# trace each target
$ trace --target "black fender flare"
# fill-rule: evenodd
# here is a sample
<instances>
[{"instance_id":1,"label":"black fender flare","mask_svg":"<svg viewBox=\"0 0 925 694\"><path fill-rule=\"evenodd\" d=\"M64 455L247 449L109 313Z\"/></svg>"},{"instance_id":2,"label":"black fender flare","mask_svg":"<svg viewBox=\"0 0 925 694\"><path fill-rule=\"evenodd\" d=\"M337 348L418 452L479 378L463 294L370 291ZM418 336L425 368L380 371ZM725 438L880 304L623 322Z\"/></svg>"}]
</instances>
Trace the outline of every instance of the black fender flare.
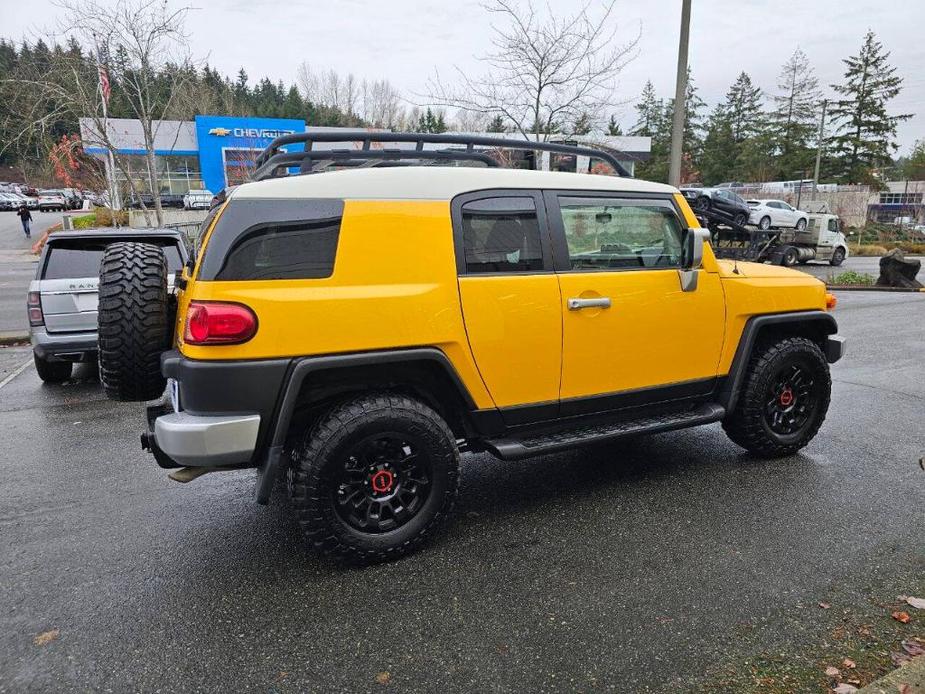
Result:
<instances>
[{"instance_id":1,"label":"black fender flare","mask_svg":"<svg viewBox=\"0 0 925 694\"><path fill-rule=\"evenodd\" d=\"M466 408L471 412L477 409L475 402L445 353L435 348L422 347L406 349L311 357L293 360L285 382L283 393L273 420L270 442L264 459L258 469L258 477L255 493L256 502L263 504L268 503L275 479L282 466L287 435L303 384L314 374L321 372L363 366L419 362L429 362L437 364L446 374L456 389Z\"/></svg>"},{"instance_id":2,"label":"black fender flare","mask_svg":"<svg viewBox=\"0 0 925 694\"><path fill-rule=\"evenodd\" d=\"M811 310L791 313L760 315L749 318L743 330L728 374L718 394L718 403L729 412L735 407L741 386L745 378L747 367L758 336L762 329L769 326L781 327L788 326L796 326L813 330L827 336L837 333L837 322L832 315L820 310Z\"/></svg>"}]
</instances>

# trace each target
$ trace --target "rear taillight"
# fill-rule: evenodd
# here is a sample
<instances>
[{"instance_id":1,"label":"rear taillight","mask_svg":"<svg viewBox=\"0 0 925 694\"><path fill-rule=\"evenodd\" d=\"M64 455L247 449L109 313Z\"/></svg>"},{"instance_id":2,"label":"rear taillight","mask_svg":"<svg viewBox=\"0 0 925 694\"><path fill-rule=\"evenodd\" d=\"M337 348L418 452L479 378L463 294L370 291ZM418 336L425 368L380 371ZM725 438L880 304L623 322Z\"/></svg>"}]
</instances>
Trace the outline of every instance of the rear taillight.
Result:
<instances>
[{"instance_id":1,"label":"rear taillight","mask_svg":"<svg viewBox=\"0 0 925 694\"><path fill-rule=\"evenodd\" d=\"M41 296L39 292L29 292L27 300L27 308L30 326L35 327L44 326L44 318L41 303Z\"/></svg>"},{"instance_id":2,"label":"rear taillight","mask_svg":"<svg viewBox=\"0 0 925 694\"><path fill-rule=\"evenodd\" d=\"M184 342L192 345L233 344L245 342L253 337L257 330L257 319L252 310L241 304L214 302L202 302L192 301L188 307L185 327Z\"/></svg>"}]
</instances>

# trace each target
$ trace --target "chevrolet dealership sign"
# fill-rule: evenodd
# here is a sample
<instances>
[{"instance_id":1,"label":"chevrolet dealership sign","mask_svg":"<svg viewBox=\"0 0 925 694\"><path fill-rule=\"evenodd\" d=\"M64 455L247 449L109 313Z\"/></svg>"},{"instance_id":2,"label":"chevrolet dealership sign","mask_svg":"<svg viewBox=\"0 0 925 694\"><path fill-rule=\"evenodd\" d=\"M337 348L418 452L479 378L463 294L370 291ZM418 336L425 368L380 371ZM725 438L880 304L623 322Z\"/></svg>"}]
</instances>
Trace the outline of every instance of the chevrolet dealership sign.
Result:
<instances>
[{"instance_id":1,"label":"chevrolet dealership sign","mask_svg":"<svg viewBox=\"0 0 925 694\"><path fill-rule=\"evenodd\" d=\"M262 139L274 139L281 136L295 133L296 131L292 130L265 128L250 128L236 127L229 129L221 127L209 129L208 134L222 137L230 135L239 138Z\"/></svg>"}]
</instances>

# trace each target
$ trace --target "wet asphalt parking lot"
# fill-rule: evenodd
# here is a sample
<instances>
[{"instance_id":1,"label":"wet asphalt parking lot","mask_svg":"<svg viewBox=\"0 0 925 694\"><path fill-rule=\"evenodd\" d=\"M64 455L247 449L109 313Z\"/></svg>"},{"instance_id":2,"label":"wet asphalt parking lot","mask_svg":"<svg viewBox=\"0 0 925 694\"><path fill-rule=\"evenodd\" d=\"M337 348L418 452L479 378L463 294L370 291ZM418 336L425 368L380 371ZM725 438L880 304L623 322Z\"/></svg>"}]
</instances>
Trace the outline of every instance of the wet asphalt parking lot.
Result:
<instances>
[{"instance_id":1,"label":"wet asphalt parking lot","mask_svg":"<svg viewBox=\"0 0 925 694\"><path fill-rule=\"evenodd\" d=\"M925 294L841 293L836 316L849 343L846 358L834 366L832 407L819 435L801 455L777 461L754 461L726 439L717 425L507 464L486 456L464 456L458 508L447 529L420 553L393 564L353 570L321 560L304 547L280 488L268 508L252 504L253 472L219 473L179 486L138 447L143 406L108 402L86 367L64 386L43 386L30 366L0 388L0 692L43 691L621 691L693 691L719 688L716 671L738 667L761 650L797 653L820 638L807 611L821 599L848 606L873 594L925 591L925 475L916 462L925 452ZM0 382L31 358L28 347L0 349Z\"/></svg>"}]
</instances>

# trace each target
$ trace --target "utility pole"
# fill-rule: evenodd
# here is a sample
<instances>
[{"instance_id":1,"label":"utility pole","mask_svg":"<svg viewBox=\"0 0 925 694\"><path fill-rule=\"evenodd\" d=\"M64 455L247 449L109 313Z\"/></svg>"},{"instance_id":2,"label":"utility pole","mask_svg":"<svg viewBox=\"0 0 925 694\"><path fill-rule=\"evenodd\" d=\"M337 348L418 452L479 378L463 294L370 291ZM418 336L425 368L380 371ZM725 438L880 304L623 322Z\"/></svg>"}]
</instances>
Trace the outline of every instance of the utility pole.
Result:
<instances>
[{"instance_id":1,"label":"utility pole","mask_svg":"<svg viewBox=\"0 0 925 694\"><path fill-rule=\"evenodd\" d=\"M675 98L674 103L670 155L669 184L676 187L680 185L684 127L685 119L685 106L687 83L688 54L691 0L682 0L681 26L680 31Z\"/></svg>"},{"instance_id":2,"label":"utility pole","mask_svg":"<svg viewBox=\"0 0 925 694\"><path fill-rule=\"evenodd\" d=\"M821 156L823 145L824 126L827 107L827 100L823 100L822 105L822 109L817 138L817 147L813 183L813 199L815 199L820 173Z\"/></svg>"}]
</instances>

